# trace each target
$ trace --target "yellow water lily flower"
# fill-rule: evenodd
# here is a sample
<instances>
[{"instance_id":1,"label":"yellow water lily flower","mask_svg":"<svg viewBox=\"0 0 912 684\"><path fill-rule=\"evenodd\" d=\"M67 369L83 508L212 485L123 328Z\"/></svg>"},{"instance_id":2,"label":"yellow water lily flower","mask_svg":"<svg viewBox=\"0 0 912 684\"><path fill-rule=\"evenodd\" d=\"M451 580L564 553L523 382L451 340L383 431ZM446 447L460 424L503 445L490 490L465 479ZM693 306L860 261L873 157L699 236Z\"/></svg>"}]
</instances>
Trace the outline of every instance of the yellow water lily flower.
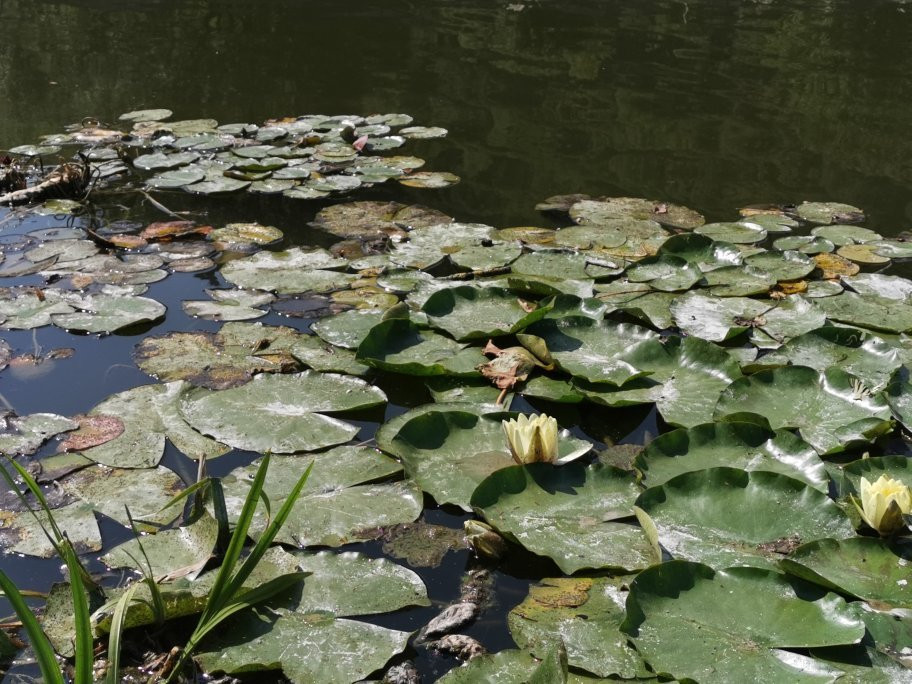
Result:
<instances>
[{"instance_id":1,"label":"yellow water lily flower","mask_svg":"<svg viewBox=\"0 0 912 684\"><path fill-rule=\"evenodd\" d=\"M531 417L522 413L517 419L503 421L503 427L507 437L509 447L514 460L520 465L536 462L554 462L558 454L558 425L555 418L542 414Z\"/></svg>"},{"instance_id":2,"label":"yellow water lily flower","mask_svg":"<svg viewBox=\"0 0 912 684\"><path fill-rule=\"evenodd\" d=\"M879 479L872 483L862 476L860 485L861 501L860 512L865 522L884 536L895 533L906 525L902 515L912 513L912 492L908 486L898 480L881 475Z\"/></svg>"}]
</instances>

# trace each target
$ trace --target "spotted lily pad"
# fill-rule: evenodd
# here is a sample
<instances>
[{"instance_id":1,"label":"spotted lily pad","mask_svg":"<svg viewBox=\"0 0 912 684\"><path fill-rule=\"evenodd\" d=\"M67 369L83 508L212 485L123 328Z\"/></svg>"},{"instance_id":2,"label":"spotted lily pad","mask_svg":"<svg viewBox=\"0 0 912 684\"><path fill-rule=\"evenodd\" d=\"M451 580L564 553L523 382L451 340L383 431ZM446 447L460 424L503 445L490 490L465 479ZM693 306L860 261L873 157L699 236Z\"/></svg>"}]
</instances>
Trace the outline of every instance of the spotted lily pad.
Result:
<instances>
[{"instance_id":1,"label":"spotted lily pad","mask_svg":"<svg viewBox=\"0 0 912 684\"><path fill-rule=\"evenodd\" d=\"M756 471L750 472L728 467L718 467L684 473L646 490L637 501L637 506L647 513L657 528L659 542L675 558L702 562L715 568L742 566L774 568L777 560L804 541L829 537L847 538L854 535L854 528L843 511L822 491L778 472ZM789 516L781 515L783 501L788 501Z\"/></svg>"},{"instance_id":2,"label":"spotted lily pad","mask_svg":"<svg viewBox=\"0 0 912 684\"><path fill-rule=\"evenodd\" d=\"M862 210L851 205L834 202L804 202L797 207L796 214L803 220L819 224L831 224L852 223L864 220L865 216Z\"/></svg>"},{"instance_id":3,"label":"spotted lily pad","mask_svg":"<svg viewBox=\"0 0 912 684\"><path fill-rule=\"evenodd\" d=\"M217 333L193 332L174 332L159 336L146 337L136 347L133 356L138 366L145 372L163 381L185 380L194 385L214 389L225 389L247 383L256 373L293 371L296 364L290 348L300 335L293 328L237 323L228 323Z\"/></svg>"},{"instance_id":4,"label":"spotted lily pad","mask_svg":"<svg viewBox=\"0 0 912 684\"><path fill-rule=\"evenodd\" d=\"M751 568L737 568L715 571L704 565L682 561L673 561L648 568L633 581L627 603L627 618L621 629L630 635L638 651L657 673L712 684L719 684L737 681L832 682L841 672L803 655L782 649L858 643L864 635L864 623L852 614L844 600L833 594L815 596L808 591L805 584L775 572Z\"/></svg>"},{"instance_id":5,"label":"spotted lily pad","mask_svg":"<svg viewBox=\"0 0 912 684\"><path fill-rule=\"evenodd\" d=\"M638 491L631 474L608 466L596 465L586 467L576 464L561 466L533 462L526 466L513 466L496 471L481 482L472 495L471 504L495 528L532 552L552 558L562 571L571 574L584 568L602 568L626 572L641 569L659 560L641 528L615 521L632 515L634 500Z\"/></svg>"},{"instance_id":6,"label":"spotted lily pad","mask_svg":"<svg viewBox=\"0 0 912 684\"><path fill-rule=\"evenodd\" d=\"M304 250L300 248L293 248L283 252L273 252L263 251L241 259L234 260L222 267L221 271L226 280L242 288L275 291L281 293L312 292L325 292L346 287L354 280L354 276L332 270L347 265L347 261L332 256L328 251L321 249Z\"/></svg>"},{"instance_id":7,"label":"spotted lily pad","mask_svg":"<svg viewBox=\"0 0 912 684\"><path fill-rule=\"evenodd\" d=\"M568 210L571 218L579 224L601 224L613 219L623 219L652 220L675 228L690 229L703 225L705 219L697 212L689 208L660 201L637 198L621 197L610 197L598 199L581 199L570 206Z\"/></svg>"},{"instance_id":8,"label":"spotted lily pad","mask_svg":"<svg viewBox=\"0 0 912 684\"><path fill-rule=\"evenodd\" d=\"M321 210L310 225L341 237L368 237L388 235L410 230L414 228L451 222L453 218L436 210L418 205L407 205L395 202L353 202L333 205Z\"/></svg>"},{"instance_id":9,"label":"spotted lily pad","mask_svg":"<svg viewBox=\"0 0 912 684\"><path fill-rule=\"evenodd\" d=\"M110 467L131 468L147 468L157 465L163 455L166 437L176 448L192 458L212 458L228 452L228 447L193 430L178 413L178 402L191 386L183 382L172 382L165 384L140 386L111 396L99 404L91 411L89 415L113 415L118 417L124 425L124 432L116 438L101 445L84 450L82 454L93 461Z\"/></svg>"},{"instance_id":10,"label":"spotted lily pad","mask_svg":"<svg viewBox=\"0 0 912 684\"><path fill-rule=\"evenodd\" d=\"M66 417L51 413L36 413L18 417L5 417L0 420L0 426L4 427L0 433L0 452L9 455L34 453L46 440L62 432L74 430L78 427L78 423Z\"/></svg>"},{"instance_id":11,"label":"spotted lily pad","mask_svg":"<svg viewBox=\"0 0 912 684\"><path fill-rule=\"evenodd\" d=\"M823 454L839 452L854 442L881 434L889 428L890 408L882 396L873 394L856 378L837 367L831 367L822 372L803 366L790 366L763 371L737 380L723 391L715 410L716 418L732 413L751 412L765 416L773 428L797 428L802 438Z\"/></svg>"},{"instance_id":12,"label":"spotted lily pad","mask_svg":"<svg viewBox=\"0 0 912 684\"><path fill-rule=\"evenodd\" d=\"M306 371L289 375L259 375L246 385L216 392L200 390L185 397L181 403L181 413L194 428L234 447L259 452L289 453L297 451L312 451L345 442L357 433L358 427L318 412L334 413L366 408L385 403L386 398L381 390L353 377Z\"/></svg>"},{"instance_id":13,"label":"spotted lily pad","mask_svg":"<svg viewBox=\"0 0 912 684\"><path fill-rule=\"evenodd\" d=\"M567 652L568 664L602 677L615 676L626 679L633 678L642 668L642 662L618 628L625 618L626 580L618 578L546 578L530 588L528 596L507 615L511 634L518 645L541 658L555 640L562 639Z\"/></svg>"},{"instance_id":14,"label":"spotted lily pad","mask_svg":"<svg viewBox=\"0 0 912 684\"><path fill-rule=\"evenodd\" d=\"M34 513L19 511L0 510L0 546L13 553L49 558L56 554L56 550L46 535L44 530L50 528L46 513L41 509ZM101 535L92 506L83 502L76 502L53 510L54 519L57 525L73 544L78 553L101 550Z\"/></svg>"}]
</instances>

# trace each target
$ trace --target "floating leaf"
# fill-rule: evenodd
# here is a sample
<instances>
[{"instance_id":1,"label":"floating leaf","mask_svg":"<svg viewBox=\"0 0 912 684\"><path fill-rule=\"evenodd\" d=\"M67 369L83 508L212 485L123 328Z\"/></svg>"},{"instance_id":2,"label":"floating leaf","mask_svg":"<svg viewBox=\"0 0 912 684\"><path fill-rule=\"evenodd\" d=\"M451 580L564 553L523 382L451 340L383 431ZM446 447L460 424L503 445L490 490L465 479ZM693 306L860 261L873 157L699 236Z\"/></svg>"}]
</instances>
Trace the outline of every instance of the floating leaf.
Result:
<instances>
[{"instance_id":1,"label":"floating leaf","mask_svg":"<svg viewBox=\"0 0 912 684\"><path fill-rule=\"evenodd\" d=\"M160 152L138 156L133 161L134 166L144 170L154 171L163 170L169 170L188 165L198 160L201 156L195 152L160 153Z\"/></svg>"},{"instance_id":2,"label":"floating leaf","mask_svg":"<svg viewBox=\"0 0 912 684\"><path fill-rule=\"evenodd\" d=\"M524 466L513 466L496 471L481 482L472 496L471 504L495 528L532 552L552 558L563 572L570 574L584 568L602 568L627 572L645 567L656 561L653 549L640 528L613 521L633 515L633 503L638 490L630 473L602 465L584 466L573 464L563 466L535 463Z\"/></svg>"},{"instance_id":3,"label":"floating leaf","mask_svg":"<svg viewBox=\"0 0 912 684\"><path fill-rule=\"evenodd\" d=\"M548 647L556 640L561 640L567 649L568 664L603 677L616 676L626 679L633 678L642 668L642 662L618 628L625 618L624 603L626 599L625 578L546 578L530 588L528 596L507 615L511 635L518 645L540 658L545 655Z\"/></svg>"},{"instance_id":4,"label":"floating leaf","mask_svg":"<svg viewBox=\"0 0 912 684\"><path fill-rule=\"evenodd\" d=\"M86 296L80 299L72 299L71 304L80 312L72 313L61 313L52 315L52 321L56 326L69 330L77 330L93 333L110 333L138 323L153 321L164 316L166 310L165 306L154 300L142 297L128 297L98 294Z\"/></svg>"},{"instance_id":5,"label":"floating leaf","mask_svg":"<svg viewBox=\"0 0 912 684\"><path fill-rule=\"evenodd\" d=\"M421 171L419 172L413 172L402 178L397 180L400 184L416 188L426 188L437 189L451 186L461 181L460 177L448 172L439 172Z\"/></svg>"},{"instance_id":6,"label":"floating leaf","mask_svg":"<svg viewBox=\"0 0 912 684\"><path fill-rule=\"evenodd\" d=\"M912 608L912 568L908 567L912 559L912 551L907 545L878 538L864 537L855 537L847 539L821 539L802 545L781 562L782 567L792 574L825 587L842 593L894 607Z\"/></svg>"},{"instance_id":7,"label":"floating leaf","mask_svg":"<svg viewBox=\"0 0 912 684\"><path fill-rule=\"evenodd\" d=\"M675 228L692 229L702 225L705 220L700 214L689 208L664 202L638 198L618 197L595 199L580 199L571 205L567 210L574 221L582 225L602 224L615 219L623 219L652 220Z\"/></svg>"},{"instance_id":8,"label":"floating leaf","mask_svg":"<svg viewBox=\"0 0 912 684\"><path fill-rule=\"evenodd\" d=\"M834 202L804 202L796 208L796 213L802 220L820 224L853 223L863 221L865 216L862 210L851 205Z\"/></svg>"},{"instance_id":9,"label":"floating leaf","mask_svg":"<svg viewBox=\"0 0 912 684\"><path fill-rule=\"evenodd\" d=\"M441 289L429 297L422 307L432 327L446 331L458 341L464 342L474 339L482 339L516 333L544 316L550 307L541 305L530 311L528 306L504 289L489 287L481 289L467 286Z\"/></svg>"},{"instance_id":10,"label":"floating leaf","mask_svg":"<svg viewBox=\"0 0 912 684\"><path fill-rule=\"evenodd\" d=\"M657 528L659 543L676 558L702 562L719 569L737 565L773 568L777 560L805 541L827 537L849 537L854 535L854 529L845 514L825 493L802 482L782 474L757 470L750 472L728 467L718 467L684 473L645 491L635 504L648 514ZM782 516L782 505L787 501L790 515Z\"/></svg>"},{"instance_id":11,"label":"floating leaf","mask_svg":"<svg viewBox=\"0 0 912 684\"><path fill-rule=\"evenodd\" d=\"M409 375L477 375L476 366L487 361L477 347L468 347L438 333L422 330L414 323L406 319L390 319L381 322L372 327L358 347L356 358L360 362L373 367Z\"/></svg>"},{"instance_id":12,"label":"floating leaf","mask_svg":"<svg viewBox=\"0 0 912 684\"><path fill-rule=\"evenodd\" d=\"M477 485L491 473L514 464L503 429L502 420L514 414L497 414L487 417L464 411L447 410L443 404L438 410L423 410L408 414L400 428L382 445L385 450L402 460L410 476L440 504L449 503L468 508L470 498ZM558 462L566 463L587 453L592 447L588 442L565 435L558 438Z\"/></svg>"},{"instance_id":13,"label":"floating leaf","mask_svg":"<svg viewBox=\"0 0 912 684\"><path fill-rule=\"evenodd\" d=\"M5 522L0 530L0 543L8 552L44 558L50 558L56 555L56 550L44 532L50 529L47 513L38 509L33 516L31 512L0 510L0 517ZM78 553L99 551L102 547L101 535L92 506L83 502L77 502L53 510L54 521L62 532L74 546Z\"/></svg>"},{"instance_id":14,"label":"floating leaf","mask_svg":"<svg viewBox=\"0 0 912 684\"><path fill-rule=\"evenodd\" d=\"M831 682L841 673L803 655L781 649L858 643L864 635L864 624L851 613L843 600L832 593L812 601L805 599L804 585L773 572L750 568L735 568L715 572L705 565L674 560L648 569L633 581L627 603L628 618L621 628L630 635L640 653L656 672L680 679L690 679L708 684L741 681Z\"/></svg>"},{"instance_id":15,"label":"floating leaf","mask_svg":"<svg viewBox=\"0 0 912 684\"><path fill-rule=\"evenodd\" d=\"M773 431L756 424L743 422L702 423L690 429L679 429L661 435L647 445L634 461L634 465L643 473L644 483L647 487L657 486L683 473L724 466L750 471L774 472L800 480L826 494L829 483L823 463L812 448L788 430Z\"/></svg>"},{"instance_id":16,"label":"floating leaf","mask_svg":"<svg viewBox=\"0 0 912 684\"><path fill-rule=\"evenodd\" d=\"M863 296L850 292L844 292L836 296L821 298L815 301L831 320L874 330L881 330L887 332L899 333L912 330L912 306L903 302L869 294Z\"/></svg>"},{"instance_id":17,"label":"floating leaf","mask_svg":"<svg viewBox=\"0 0 912 684\"><path fill-rule=\"evenodd\" d=\"M358 427L316 412L340 412L366 408L385 403L386 398L381 390L353 377L308 371L290 375L259 375L246 385L216 392L200 390L181 401L181 413L194 428L236 448L262 452L287 453L298 451L312 451L345 442L357 433Z\"/></svg>"},{"instance_id":18,"label":"floating leaf","mask_svg":"<svg viewBox=\"0 0 912 684\"><path fill-rule=\"evenodd\" d=\"M752 412L766 417L773 429L796 427L803 438L822 454L841 452L857 438L856 429L865 435L876 436L889 427L890 410L883 397L871 394L857 379L837 367L831 367L822 372L803 366L790 366L763 371L737 380L723 391L715 410L716 417L743 412Z\"/></svg>"},{"instance_id":19,"label":"floating leaf","mask_svg":"<svg viewBox=\"0 0 912 684\"><path fill-rule=\"evenodd\" d=\"M11 455L33 453L48 439L62 432L73 430L78 427L78 423L66 417L51 413L36 413L18 417L6 417L0 418L0 423L4 428L0 434L0 452Z\"/></svg>"}]
</instances>

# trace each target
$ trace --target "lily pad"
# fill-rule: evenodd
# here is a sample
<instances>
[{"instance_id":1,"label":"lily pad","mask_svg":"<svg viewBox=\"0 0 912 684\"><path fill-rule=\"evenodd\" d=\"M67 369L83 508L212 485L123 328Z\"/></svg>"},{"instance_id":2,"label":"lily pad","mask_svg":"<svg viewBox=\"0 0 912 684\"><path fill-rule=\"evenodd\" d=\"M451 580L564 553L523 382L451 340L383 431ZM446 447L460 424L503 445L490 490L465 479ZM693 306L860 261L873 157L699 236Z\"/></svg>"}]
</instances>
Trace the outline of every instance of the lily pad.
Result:
<instances>
[{"instance_id":1,"label":"lily pad","mask_svg":"<svg viewBox=\"0 0 912 684\"><path fill-rule=\"evenodd\" d=\"M69 330L77 330L92 333L110 333L138 323L154 321L164 316L167 307L154 300L143 297L133 297L96 294L71 300L72 305L79 312L53 314L51 318L54 325Z\"/></svg>"},{"instance_id":2,"label":"lily pad","mask_svg":"<svg viewBox=\"0 0 912 684\"><path fill-rule=\"evenodd\" d=\"M865 217L864 212L860 209L851 205L834 202L804 202L796 208L796 214L803 220L818 224L851 223L863 221Z\"/></svg>"},{"instance_id":3,"label":"lily pad","mask_svg":"<svg viewBox=\"0 0 912 684\"><path fill-rule=\"evenodd\" d=\"M645 491L635 504L648 514L657 528L659 542L673 557L705 563L719 569L734 566L774 568L777 560L804 541L832 537L844 538L854 536L854 529L846 515L824 492L780 473L756 470L751 472L729 467L718 467L684 473ZM782 516L783 502L788 502L789 514Z\"/></svg>"},{"instance_id":4,"label":"lily pad","mask_svg":"<svg viewBox=\"0 0 912 684\"><path fill-rule=\"evenodd\" d=\"M193 430L178 413L178 402L191 386L183 382L141 386L113 395L100 403L91 411L91 415L115 415L123 422L124 432L113 440L83 451L84 456L96 462L110 467L131 468L147 468L157 465L163 455L166 436L176 448L192 458L212 458L228 452L228 447Z\"/></svg>"},{"instance_id":5,"label":"lily pad","mask_svg":"<svg viewBox=\"0 0 912 684\"><path fill-rule=\"evenodd\" d=\"M883 605L908 608L912 607L912 549L901 543L870 537L855 537L848 539L820 539L801 546L781 562L782 567L792 574L827 588Z\"/></svg>"},{"instance_id":6,"label":"lily pad","mask_svg":"<svg viewBox=\"0 0 912 684\"><path fill-rule=\"evenodd\" d=\"M470 499L477 485L491 473L514 464L503 429L502 420L515 414L497 414L483 416L465 411L447 410L443 404L438 410L420 410L403 423L383 448L401 460L410 476L440 504L449 503L468 509ZM565 435L558 439L558 462L566 463L587 453L592 445L588 442Z\"/></svg>"},{"instance_id":7,"label":"lily pad","mask_svg":"<svg viewBox=\"0 0 912 684\"><path fill-rule=\"evenodd\" d=\"M858 438L858 434L874 436L889 428L890 409L883 397L871 394L857 379L837 367L831 367L822 372L803 366L790 366L765 371L737 380L723 391L715 410L716 417L748 411L765 416L773 428L797 428L802 438L813 446L821 455L842 451Z\"/></svg>"},{"instance_id":8,"label":"lily pad","mask_svg":"<svg viewBox=\"0 0 912 684\"><path fill-rule=\"evenodd\" d=\"M338 546L375 538L375 528L413 521L420 515L423 503L421 491L412 481L383 481L401 471L401 464L367 447L343 446L312 456L274 457L266 481L265 489L269 494L273 510L280 505L311 460L315 462L313 472L276 541L294 546ZM225 479L226 502L230 518L238 515L257 466L257 462L236 471ZM251 529L252 536L257 537L267 524L267 513L262 507L257 510Z\"/></svg>"},{"instance_id":9,"label":"lily pad","mask_svg":"<svg viewBox=\"0 0 912 684\"><path fill-rule=\"evenodd\" d=\"M718 422L701 424L689 429L679 429L661 435L651 442L634 460L634 464L643 474L644 484L648 487L657 486L683 473L724 466L738 468L747 471L761 471L774 472L797 479L822 492L827 493L829 483L823 463L814 449L787 430L772 431L754 423L740 422Z\"/></svg>"},{"instance_id":10,"label":"lily pad","mask_svg":"<svg viewBox=\"0 0 912 684\"><path fill-rule=\"evenodd\" d=\"M378 237L410 230L418 227L448 223L454 219L441 212L419 205L407 205L396 202L352 202L333 205L321 210L310 225L340 237Z\"/></svg>"},{"instance_id":11,"label":"lily pad","mask_svg":"<svg viewBox=\"0 0 912 684\"><path fill-rule=\"evenodd\" d=\"M816 303L830 320L875 330L894 333L900 333L912 330L912 305L892 299L870 294L861 295L850 292L844 292L836 296L817 299Z\"/></svg>"},{"instance_id":12,"label":"lily pad","mask_svg":"<svg viewBox=\"0 0 912 684\"><path fill-rule=\"evenodd\" d=\"M0 545L11 553L50 558L57 554L55 549L46 535L45 529L50 529L47 514L42 510L37 510L34 514L29 512L0 510L3 525L0 529ZM93 552L102 548L101 535L92 506L83 502L77 502L53 510L54 521L62 532L73 544L78 553Z\"/></svg>"},{"instance_id":13,"label":"lily pad","mask_svg":"<svg viewBox=\"0 0 912 684\"><path fill-rule=\"evenodd\" d=\"M609 220L633 218L639 220L652 220L675 228L692 229L704 224L705 220L702 215L689 208L664 202L639 198L619 197L609 197L597 199L581 199L570 206L568 212L571 218L576 222L583 225L602 224Z\"/></svg>"},{"instance_id":14,"label":"lily pad","mask_svg":"<svg viewBox=\"0 0 912 684\"><path fill-rule=\"evenodd\" d=\"M761 242L767 238L767 232L762 226L752 223L710 223L695 228L694 232L708 237L713 240L739 244L752 244Z\"/></svg>"},{"instance_id":15,"label":"lily pad","mask_svg":"<svg viewBox=\"0 0 912 684\"><path fill-rule=\"evenodd\" d=\"M440 334L420 329L416 324L406 319L390 319L381 322L372 327L358 347L356 357L358 361L372 367L410 375L477 375L476 366L487 361L479 348L466 346Z\"/></svg>"},{"instance_id":16,"label":"lily pad","mask_svg":"<svg viewBox=\"0 0 912 684\"><path fill-rule=\"evenodd\" d=\"M347 376L308 371L290 375L261 375L242 386L216 392L200 390L184 398L180 410L185 419L196 429L236 448L262 452L287 453L298 451L312 451L348 441L357 433L358 427L316 412L341 412L367 408L385 403L386 398L382 391L359 379Z\"/></svg>"},{"instance_id":17,"label":"lily pad","mask_svg":"<svg viewBox=\"0 0 912 684\"><path fill-rule=\"evenodd\" d=\"M296 365L290 347L301 336L296 330L286 327L265 326L254 324L228 323L217 333L191 332L174 332L161 336L146 337L136 347L133 356L138 366L145 372L163 381L185 380L194 385L214 389L225 389L241 385L249 381L256 372L284 372Z\"/></svg>"},{"instance_id":18,"label":"lily pad","mask_svg":"<svg viewBox=\"0 0 912 684\"><path fill-rule=\"evenodd\" d=\"M328 251L322 249L304 250L300 248L293 248L283 252L273 252L263 251L241 259L234 260L222 267L221 272L226 280L242 288L274 291L282 294L302 292L326 292L346 287L356 278L352 275L325 269L334 269L348 265L346 260L333 257Z\"/></svg>"},{"instance_id":19,"label":"lily pad","mask_svg":"<svg viewBox=\"0 0 912 684\"><path fill-rule=\"evenodd\" d=\"M750 568L735 568L716 572L704 565L681 561L672 561L647 569L633 581L627 603L628 617L621 629L630 635L641 654L657 673L707 684L756 681L773 682L831 682L841 673L806 656L782 649L858 643L864 635L864 623L852 615L844 600L831 593L809 601L803 584L774 572Z\"/></svg>"},{"instance_id":20,"label":"lily pad","mask_svg":"<svg viewBox=\"0 0 912 684\"><path fill-rule=\"evenodd\" d=\"M479 289L468 285L440 290L430 296L422 307L432 327L444 330L457 340L463 342L475 339L483 339L516 333L542 317L549 311L549 306L539 305L530 311L530 305L519 300L506 290L490 287Z\"/></svg>"},{"instance_id":21,"label":"lily pad","mask_svg":"<svg viewBox=\"0 0 912 684\"><path fill-rule=\"evenodd\" d=\"M383 313L371 310L350 310L318 321L312 325L313 332L323 340L335 346L347 349L357 349L371 330L375 326L383 320Z\"/></svg>"},{"instance_id":22,"label":"lily pad","mask_svg":"<svg viewBox=\"0 0 912 684\"><path fill-rule=\"evenodd\" d=\"M62 432L74 430L78 427L78 423L66 417L51 413L36 413L18 417L5 417L0 420L0 424L4 428L0 433L0 452L10 455L34 453L45 441Z\"/></svg>"},{"instance_id":23,"label":"lily pad","mask_svg":"<svg viewBox=\"0 0 912 684\"><path fill-rule=\"evenodd\" d=\"M460 177L452 173L446 172L416 171L398 179L399 183L406 186L416 188L437 189L451 186L461 181Z\"/></svg>"},{"instance_id":24,"label":"lily pad","mask_svg":"<svg viewBox=\"0 0 912 684\"><path fill-rule=\"evenodd\" d=\"M585 568L599 568L628 572L646 567L659 560L642 529L615 521L632 515L634 501L638 490L630 473L609 466L595 465L587 467L576 464L561 466L533 462L526 466L513 466L496 471L481 482L471 497L471 505L496 529L534 553L552 558L563 572L570 574Z\"/></svg>"},{"instance_id":25,"label":"lily pad","mask_svg":"<svg viewBox=\"0 0 912 684\"><path fill-rule=\"evenodd\" d=\"M618 628L625 618L626 578L582 578L546 578L531 587L528 596L508 613L508 626L515 642L538 657L544 656L548 648L558 639L564 643L567 653L568 664L602 677L615 676L626 679L634 678L642 668L642 662Z\"/></svg>"},{"instance_id":26,"label":"lily pad","mask_svg":"<svg viewBox=\"0 0 912 684\"><path fill-rule=\"evenodd\" d=\"M134 166L144 170L153 171L158 171L175 169L192 163L198 160L200 157L199 153L187 151L188 152L166 153L155 153L147 154L136 157L133 161Z\"/></svg>"}]
</instances>

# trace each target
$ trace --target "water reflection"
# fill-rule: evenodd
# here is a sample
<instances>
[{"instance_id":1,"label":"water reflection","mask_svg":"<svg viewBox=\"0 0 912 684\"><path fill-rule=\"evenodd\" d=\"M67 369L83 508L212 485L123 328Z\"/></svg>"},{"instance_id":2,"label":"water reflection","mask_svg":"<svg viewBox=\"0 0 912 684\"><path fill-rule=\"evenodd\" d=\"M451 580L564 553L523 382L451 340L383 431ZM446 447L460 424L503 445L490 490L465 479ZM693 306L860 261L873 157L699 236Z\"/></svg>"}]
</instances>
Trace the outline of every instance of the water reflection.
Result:
<instances>
[{"instance_id":1,"label":"water reflection","mask_svg":"<svg viewBox=\"0 0 912 684\"><path fill-rule=\"evenodd\" d=\"M540 198L560 191L665 196L722 217L738 204L754 201L836 198L866 207L881 231L892 232L906 222L912 146L906 131L912 57L906 49L912 20L904 5L890 2L776 2L770 3L651 0L634 4L617 2L445 2L309 2L306 12L289 0L267 3L190 1L125 4L100 0L70 3L0 0L0 93L0 145L13 146L90 113L109 118L137 106L168 106L184 117L213 116L222 120L258 120L283 113L404 110L426 122L451 128L449 140L415 149L439 168L452 168L466 179L462 186L436 194L440 207L463 218L505 224L538 221L531 207Z\"/></svg>"}]
</instances>

